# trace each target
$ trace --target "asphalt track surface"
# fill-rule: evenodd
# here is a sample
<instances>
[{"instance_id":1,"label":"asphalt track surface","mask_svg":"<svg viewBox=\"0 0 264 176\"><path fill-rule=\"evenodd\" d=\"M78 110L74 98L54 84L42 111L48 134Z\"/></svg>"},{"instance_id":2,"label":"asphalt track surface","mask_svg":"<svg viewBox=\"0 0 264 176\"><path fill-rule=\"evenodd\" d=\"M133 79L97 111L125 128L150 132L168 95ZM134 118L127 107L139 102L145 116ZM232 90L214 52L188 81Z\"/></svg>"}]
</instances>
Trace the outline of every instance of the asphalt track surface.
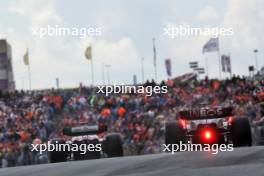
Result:
<instances>
[{"instance_id":1,"label":"asphalt track surface","mask_svg":"<svg viewBox=\"0 0 264 176\"><path fill-rule=\"evenodd\" d=\"M9 168L0 169L0 176L91 176L136 176L140 175L147 176L167 176L171 175L188 176L222 176L226 175L231 176L264 176L264 146L255 147L238 148L231 152L221 152L215 155L207 152L179 152L173 155L166 153L140 156L136 156L117 158L110 158L93 160L79 161L75 161L52 164L47 164Z\"/></svg>"}]
</instances>

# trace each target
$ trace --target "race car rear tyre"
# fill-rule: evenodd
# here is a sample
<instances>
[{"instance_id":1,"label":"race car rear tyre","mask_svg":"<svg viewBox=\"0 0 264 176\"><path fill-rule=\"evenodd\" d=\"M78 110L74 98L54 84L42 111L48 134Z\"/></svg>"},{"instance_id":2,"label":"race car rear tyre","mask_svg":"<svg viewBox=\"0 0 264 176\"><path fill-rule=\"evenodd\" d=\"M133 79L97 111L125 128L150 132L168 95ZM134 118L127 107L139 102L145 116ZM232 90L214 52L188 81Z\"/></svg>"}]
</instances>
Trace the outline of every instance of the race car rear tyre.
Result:
<instances>
[{"instance_id":1,"label":"race car rear tyre","mask_svg":"<svg viewBox=\"0 0 264 176\"><path fill-rule=\"evenodd\" d=\"M86 158L91 159L97 159L101 158L101 152L102 151L98 150L95 149L91 151L87 151L86 155L85 153L86 157ZM92 144L94 146L96 146L101 143L99 141L98 139L92 139L94 140L89 140L87 144L87 145L91 145Z\"/></svg>"},{"instance_id":2,"label":"race car rear tyre","mask_svg":"<svg viewBox=\"0 0 264 176\"><path fill-rule=\"evenodd\" d=\"M231 138L233 142L234 147L249 146L253 145L252 144L252 140L251 129L249 121L247 118L234 118L234 119L231 125L230 130L231 134Z\"/></svg>"},{"instance_id":3,"label":"race car rear tyre","mask_svg":"<svg viewBox=\"0 0 264 176\"><path fill-rule=\"evenodd\" d=\"M50 151L49 153L49 157L50 163L54 163L63 162L67 161L68 152L66 151L59 151L53 150L55 151ZM65 141L61 140L54 140L50 142L52 143L50 144L65 144Z\"/></svg>"},{"instance_id":4,"label":"race car rear tyre","mask_svg":"<svg viewBox=\"0 0 264 176\"><path fill-rule=\"evenodd\" d=\"M96 150L90 151L85 147L89 147L87 146L91 144L94 146L96 146L96 144L99 144L99 141L96 139L93 140L88 140L78 141L74 141L74 144L78 146L78 151L74 151L73 154L73 159L76 160L84 160L93 159L97 159L101 158L101 156L100 151L94 151ZM80 146L82 145L83 147Z\"/></svg>"},{"instance_id":5,"label":"race car rear tyre","mask_svg":"<svg viewBox=\"0 0 264 176\"><path fill-rule=\"evenodd\" d=\"M123 142L121 136L118 134L109 134L111 135L107 135L104 142L103 143L103 149L105 153L106 153L108 157L119 157L123 156Z\"/></svg>"},{"instance_id":6,"label":"race car rear tyre","mask_svg":"<svg viewBox=\"0 0 264 176\"><path fill-rule=\"evenodd\" d=\"M78 146L78 150L74 151L73 152L73 160L82 160L86 159L84 154L80 154L83 152L80 151L80 147L83 143L84 144L86 143L83 141L74 141L73 144L74 146Z\"/></svg>"},{"instance_id":7,"label":"race car rear tyre","mask_svg":"<svg viewBox=\"0 0 264 176\"><path fill-rule=\"evenodd\" d=\"M185 143L186 143L186 133L184 129L176 122L168 122L166 123L165 132L165 143L166 145L171 144L179 144L180 142Z\"/></svg>"}]
</instances>

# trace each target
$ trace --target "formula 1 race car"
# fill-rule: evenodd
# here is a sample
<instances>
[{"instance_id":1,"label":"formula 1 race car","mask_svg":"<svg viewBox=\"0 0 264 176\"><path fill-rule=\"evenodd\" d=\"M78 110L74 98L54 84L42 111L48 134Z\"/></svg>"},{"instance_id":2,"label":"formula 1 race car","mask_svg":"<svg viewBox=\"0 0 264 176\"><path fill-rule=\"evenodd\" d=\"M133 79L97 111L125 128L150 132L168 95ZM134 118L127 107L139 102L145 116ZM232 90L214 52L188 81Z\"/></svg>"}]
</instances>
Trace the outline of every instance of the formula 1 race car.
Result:
<instances>
[{"instance_id":1,"label":"formula 1 race car","mask_svg":"<svg viewBox=\"0 0 264 176\"><path fill-rule=\"evenodd\" d=\"M243 146L251 146L252 142L251 129L249 121L247 118L235 118L233 115L233 107L216 107L212 108L208 107L202 107L204 108L185 110L179 112L179 117L177 121L167 122L165 128L165 144L179 144L180 142L185 143L189 142L196 144L233 144L234 147Z\"/></svg>"},{"instance_id":2,"label":"formula 1 race car","mask_svg":"<svg viewBox=\"0 0 264 176\"><path fill-rule=\"evenodd\" d=\"M63 130L63 134L70 137L70 140L60 139L54 139L49 142L55 145L55 150L49 152L49 159L51 163L62 162L69 160L75 160L96 159L106 157L119 157L123 156L123 144L121 136L117 133L104 134L107 130L107 127L103 125L81 125L74 127L65 127Z\"/></svg>"}]
</instances>

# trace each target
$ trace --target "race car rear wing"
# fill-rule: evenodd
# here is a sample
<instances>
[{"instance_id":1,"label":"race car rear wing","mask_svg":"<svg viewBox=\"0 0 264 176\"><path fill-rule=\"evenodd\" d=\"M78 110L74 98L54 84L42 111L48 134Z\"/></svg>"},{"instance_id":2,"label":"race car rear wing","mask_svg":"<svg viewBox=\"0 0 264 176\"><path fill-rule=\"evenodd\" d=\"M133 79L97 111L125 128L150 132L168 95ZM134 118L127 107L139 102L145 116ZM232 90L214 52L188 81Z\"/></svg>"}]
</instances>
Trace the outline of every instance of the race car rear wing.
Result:
<instances>
[{"instance_id":1,"label":"race car rear wing","mask_svg":"<svg viewBox=\"0 0 264 176\"><path fill-rule=\"evenodd\" d=\"M226 117L233 116L233 108L231 107L222 107L212 108L204 107L206 108L194 109L186 110L178 112L181 119L189 120L193 120L210 119L221 118Z\"/></svg>"},{"instance_id":2,"label":"race car rear wing","mask_svg":"<svg viewBox=\"0 0 264 176\"><path fill-rule=\"evenodd\" d=\"M81 125L83 126L71 127L67 127L63 128L63 133L64 135L73 136L77 136L92 135L105 132L106 130L107 132L107 126L103 125L104 126L100 125L101 126L95 125Z\"/></svg>"}]
</instances>

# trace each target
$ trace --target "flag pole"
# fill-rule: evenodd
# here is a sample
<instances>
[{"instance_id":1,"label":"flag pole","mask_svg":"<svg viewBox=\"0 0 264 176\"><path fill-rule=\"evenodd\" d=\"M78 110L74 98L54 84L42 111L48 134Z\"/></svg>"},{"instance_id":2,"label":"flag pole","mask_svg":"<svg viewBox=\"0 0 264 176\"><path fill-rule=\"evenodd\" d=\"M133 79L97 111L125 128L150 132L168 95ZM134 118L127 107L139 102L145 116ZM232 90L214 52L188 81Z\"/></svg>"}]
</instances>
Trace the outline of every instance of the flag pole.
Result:
<instances>
[{"instance_id":1,"label":"flag pole","mask_svg":"<svg viewBox=\"0 0 264 176\"><path fill-rule=\"evenodd\" d=\"M156 51L155 42L155 38L153 38L153 52L154 56L153 54L154 58L154 68L155 80L157 83L157 71L156 58Z\"/></svg>"},{"instance_id":2,"label":"flag pole","mask_svg":"<svg viewBox=\"0 0 264 176\"><path fill-rule=\"evenodd\" d=\"M107 79L108 85L110 85L110 74L109 70L111 66L110 64L106 64L105 67L106 67Z\"/></svg>"},{"instance_id":3,"label":"flag pole","mask_svg":"<svg viewBox=\"0 0 264 176\"><path fill-rule=\"evenodd\" d=\"M219 66L219 77L221 80L222 76L221 70L222 68L221 60L220 47L220 38L218 35L218 52Z\"/></svg>"},{"instance_id":4,"label":"flag pole","mask_svg":"<svg viewBox=\"0 0 264 176\"><path fill-rule=\"evenodd\" d=\"M27 47L26 53L23 58L24 59L24 63L27 67L28 71L28 76L29 90L31 90L31 72L30 68L29 53L28 49Z\"/></svg>"},{"instance_id":5,"label":"flag pole","mask_svg":"<svg viewBox=\"0 0 264 176\"><path fill-rule=\"evenodd\" d=\"M22 76L20 77L21 81L22 90L26 89L25 88L24 83L24 76Z\"/></svg>"},{"instance_id":6,"label":"flag pole","mask_svg":"<svg viewBox=\"0 0 264 176\"><path fill-rule=\"evenodd\" d=\"M221 58L220 53L218 50L218 54L219 64L219 76L220 80L222 78L221 69L221 64L222 66L221 62Z\"/></svg>"},{"instance_id":7,"label":"flag pole","mask_svg":"<svg viewBox=\"0 0 264 176\"><path fill-rule=\"evenodd\" d=\"M231 65L232 67L231 60L231 55L230 57L231 54L229 52L229 59L230 63L229 61L230 71L230 79L232 79L232 68Z\"/></svg>"},{"instance_id":8,"label":"flag pole","mask_svg":"<svg viewBox=\"0 0 264 176\"><path fill-rule=\"evenodd\" d=\"M92 84L91 84L93 87L94 83L94 70L93 65L92 50L92 45L90 45L86 48L85 53L85 57L89 60L91 61L91 80Z\"/></svg>"},{"instance_id":9,"label":"flag pole","mask_svg":"<svg viewBox=\"0 0 264 176\"><path fill-rule=\"evenodd\" d=\"M31 90L31 76L30 63L28 65L28 74L29 86L29 90Z\"/></svg>"},{"instance_id":10,"label":"flag pole","mask_svg":"<svg viewBox=\"0 0 264 176\"><path fill-rule=\"evenodd\" d=\"M94 72L93 63L93 59L91 59L91 75L92 83L92 87L94 84Z\"/></svg>"},{"instance_id":11,"label":"flag pole","mask_svg":"<svg viewBox=\"0 0 264 176\"><path fill-rule=\"evenodd\" d=\"M102 84L105 85L105 73L104 69L105 65L103 61L102 64Z\"/></svg>"},{"instance_id":12,"label":"flag pole","mask_svg":"<svg viewBox=\"0 0 264 176\"><path fill-rule=\"evenodd\" d=\"M207 77L209 80L209 74L208 61L208 57L205 57L206 67Z\"/></svg>"},{"instance_id":13,"label":"flag pole","mask_svg":"<svg viewBox=\"0 0 264 176\"><path fill-rule=\"evenodd\" d=\"M141 63L141 68L142 80L143 85L145 80L144 77L144 58L142 56Z\"/></svg>"}]
</instances>

